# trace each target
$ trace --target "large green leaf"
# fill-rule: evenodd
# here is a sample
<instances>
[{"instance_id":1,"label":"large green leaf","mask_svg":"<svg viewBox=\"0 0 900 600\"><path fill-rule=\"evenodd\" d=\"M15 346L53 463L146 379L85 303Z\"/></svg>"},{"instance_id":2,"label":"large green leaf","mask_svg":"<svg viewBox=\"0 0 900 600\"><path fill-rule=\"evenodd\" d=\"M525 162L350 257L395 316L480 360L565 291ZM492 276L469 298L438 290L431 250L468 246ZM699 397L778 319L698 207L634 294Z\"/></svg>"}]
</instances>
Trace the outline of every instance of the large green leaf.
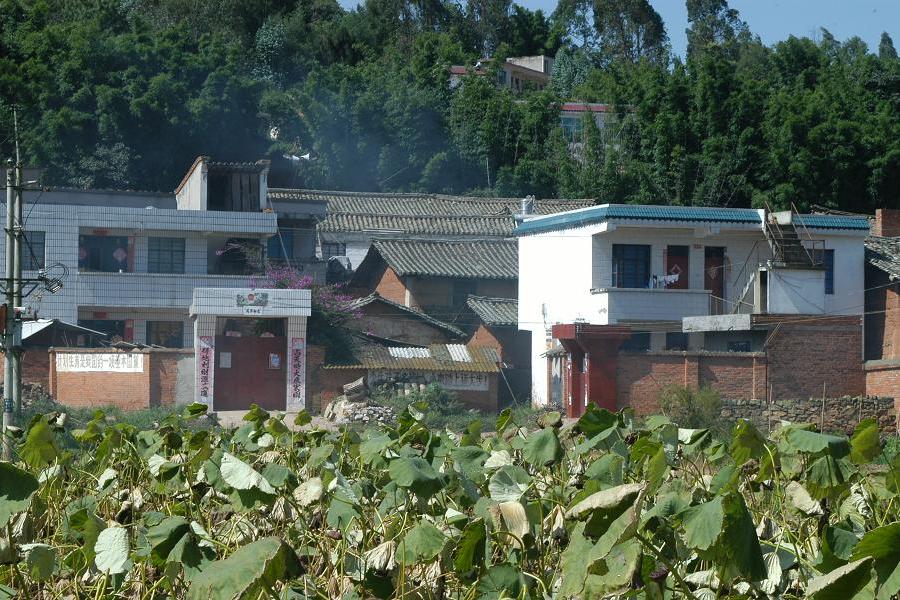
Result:
<instances>
[{"instance_id":1,"label":"large green leaf","mask_svg":"<svg viewBox=\"0 0 900 600\"><path fill-rule=\"evenodd\" d=\"M595 569L598 573L589 573L586 579L584 589L584 598L602 598L625 593L631 588L634 576L640 565L641 557L641 543L632 540L613 547L604 559L601 568Z\"/></svg>"},{"instance_id":2,"label":"large green leaf","mask_svg":"<svg viewBox=\"0 0 900 600\"><path fill-rule=\"evenodd\" d=\"M531 483L531 477L520 467L516 465L504 465L497 470L491 477L488 485L491 499L499 502L508 501L517 501L525 494Z\"/></svg>"},{"instance_id":3,"label":"large green leaf","mask_svg":"<svg viewBox=\"0 0 900 600\"><path fill-rule=\"evenodd\" d=\"M451 457L458 466L459 469L469 477L473 478L484 472L484 464L490 455L480 448L473 446L461 446L463 447L454 448L451 453Z\"/></svg>"},{"instance_id":4,"label":"large green leaf","mask_svg":"<svg viewBox=\"0 0 900 600\"><path fill-rule=\"evenodd\" d=\"M723 504L725 509L725 524L724 535L720 540L719 547L722 547L735 569L749 581L759 581L767 578L767 571L764 563L761 549L754 522L745 504L743 497L740 493L730 493L725 499Z\"/></svg>"},{"instance_id":5,"label":"large green leaf","mask_svg":"<svg viewBox=\"0 0 900 600\"><path fill-rule=\"evenodd\" d=\"M875 561L875 568L879 584L878 595L879 600L890 598L900 592L900 522L895 522L872 530L866 533L856 546L851 558L855 560L871 556Z\"/></svg>"},{"instance_id":6,"label":"large green leaf","mask_svg":"<svg viewBox=\"0 0 900 600\"><path fill-rule=\"evenodd\" d=\"M723 530L724 512L722 496L718 496L712 500L699 505L690 507L682 513L682 520L684 528L684 536L685 542L689 547L702 550L708 549L719 537Z\"/></svg>"},{"instance_id":7,"label":"large green leaf","mask_svg":"<svg viewBox=\"0 0 900 600\"><path fill-rule=\"evenodd\" d=\"M590 438L618 424L619 420L617 415L592 403L588 403L585 412L579 419L576 426L583 433Z\"/></svg>"},{"instance_id":8,"label":"large green leaf","mask_svg":"<svg viewBox=\"0 0 900 600\"><path fill-rule=\"evenodd\" d=\"M638 494L646 487L646 483L631 483L596 492L569 509L566 516L570 518L583 519L595 513L604 513L618 515L628 506L633 503Z\"/></svg>"},{"instance_id":9,"label":"large green leaf","mask_svg":"<svg viewBox=\"0 0 900 600\"><path fill-rule=\"evenodd\" d=\"M760 459L766 451L765 446L765 439L755 426L750 421L743 419L739 419L735 425L732 439L730 447L730 452L735 462L740 466L750 459Z\"/></svg>"},{"instance_id":10,"label":"large green leaf","mask_svg":"<svg viewBox=\"0 0 900 600\"><path fill-rule=\"evenodd\" d=\"M231 600L257 598L261 593L275 585L302 574L302 568L294 551L279 538L267 537L251 543L240 548L227 558L210 563L205 569L192 580L186 597L190 600Z\"/></svg>"},{"instance_id":11,"label":"large green leaf","mask_svg":"<svg viewBox=\"0 0 900 600\"><path fill-rule=\"evenodd\" d=\"M564 456L564 452L554 428L545 428L533 432L526 437L523 455L526 461L534 466L541 467L557 462Z\"/></svg>"},{"instance_id":12,"label":"large green leaf","mask_svg":"<svg viewBox=\"0 0 900 600\"><path fill-rule=\"evenodd\" d=\"M443 487L443 479L426 460L419 457L401 457L391 461L389 468L390 478L400 487L409 489L420 497L427 498L438 492Z\"/></svg>"},{"instance_id":13,"label":"large green leaf","mask_svg":"<svg viewBox=\"0 0 900 600\"><path fill-rule=\"evenodd\" d=\"M20 547L24 554L24 560L26 569L30 576L37 581L45 581L50 579L56 571L57 564L56 559L56 552L51 546L44 544L37 543L33 544L25 544Z\"/></svg>"},{"instance_id":14,"label":"large green leaf","mask_svg":"<svg viewBox=\"0 0 900 600\"><path fill-rule=\"evenodd\" d=\"M524 577L520 569L508 562L492 566L479 580L475 589L478 600L498 600L508 598L519 598L525 586Z\"/></svg>"},{"instance_id":15,"label":"large green leaf","mask_svg":"<svg viewBox=\"0 0 900 600\"><path fill-rule=\"evenodd\" d=\"M266 494L274 495L276 492L275 488L257 471L248 464L229 453L225 452L222 457L220 470L223 481L236 490L257 490Z\"/></svg>"},{"instance_id":16,"label":"large green leaf","mask_svg":"<svg viewBox=\"0 0 900 600\"><path fill-rule=\"evenodd\" d=\"M858 424L851 438L850 442L851 450L850 457L852 461L858 464L863 464L873 461L881 452L880 436L877 421L870 418L862 421Z\"/></svg>"},{"instance_id":17,"label":"large green leaf","mask_svg":"<svg viewBox=\"0 0 900 600\"><path fill-rule=\"evenodd\" d=\"M216 556L209 543L197 539L196 531L197 527L192 527L192 524L182 517L166 517L158 524L150 528L147 532L147 539L151 547L151 556L157 564L174 563L181 565L190 577L202 569L203 565L212 561Z\"/></svg>"},{"instance_id":18,"label":"large green leaf","mask_svg":"<svg viewBox=\"0 0 900 600\"><path fill-rule=\"evenodd\" d=\"M130 548L127 530L121 527L109 527L100 532L94 547L95 553L95 565L100 572L113 575L123 573L130 569Z\"/></svg>"},{"instance_id":19,"label":"large green leaf","mask_svg":"<svg viewBox=\"0 0 900 600\"><path fill-rule=\"evenodd\" d=\"M816 454L824 452L835 458L840 458L850 454L850 446L846 437L830 435L798 428L793 428L787 433L786 442L791 450L802 453Z\"/></svg>"},{"instance_id":20,"label":"large green leaf","mask_svg":"<svg viewBox=\"0 0 900 600\"><path fill-rule=\"evenodd\" d=\"M446 536L432 524L425 521L422 521L409 530L397 546L397 558L400 563L407 565L411 565L432 560L440 553L447 540Z\"/></svg>"},{"instance_id":21,"label":"large green leaf","mask_svg":"<svg viewBox=\"0 0 900 600\"><path fill-rule=\"evenodd\" d=\"M478 518L468 523L464 528L454 551L454 566L458 575L467 573L482 566L486 555L486 540L487 534L484 519Z\"/></svg>"},{"instance_id":22,"label":"large green leaf","mask_svg":"<svg viewBox=\"0 0 900 600\"><path fill-rule=\"evenodd\" d=\"M853 598L856 593L863 589L871 577L871 558L866 557L838 568L821 576L812 579L807 583L806 595L816 600L847 600Z\"/></svg>"},{"instance_id":23,"label":"large green leaf","mask_svg":"<svg viewBox=\"0 0 900 600\"><path fill-rule=\"evenodd\" d=\"M28 509L33 495L39 487L39 482L33 475L8 462L0 462L0 530L4 530L6 525L14 514Z\"/></svg>"},{"instance_id":24,"label":"large green leaf","mask_svg":"<svg viewBox=\"0 0 900 600\"><path fill-rule=\"evenodd\" d=\"M39 469L55 460L59 454L59 450L51 428L45 417L42 416L34 420L19 451L20 456L24 462L32 468Z\"/></svg>"}]
</instances>

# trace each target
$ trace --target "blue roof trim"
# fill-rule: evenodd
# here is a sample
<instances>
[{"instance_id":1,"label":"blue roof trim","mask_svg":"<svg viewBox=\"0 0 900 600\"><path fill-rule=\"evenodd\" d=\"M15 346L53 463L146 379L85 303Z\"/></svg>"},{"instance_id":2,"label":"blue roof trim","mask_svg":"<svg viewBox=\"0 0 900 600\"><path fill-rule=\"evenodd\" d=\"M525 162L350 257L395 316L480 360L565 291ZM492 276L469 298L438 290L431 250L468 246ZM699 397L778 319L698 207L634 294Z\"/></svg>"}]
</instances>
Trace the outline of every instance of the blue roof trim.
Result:
<instances>
[{"instance_id":1,"label":"blue roof trim","mask_svg":"<svg viewBox=\"0 0 900 600\"><path fill-rule=\"evenodd\" d=\"M868 231L870 227L869 220L865 217L830 215L799 215L798 218L801 224L809 228L822 229L834 229L853 230Z\"/></svg>"},{"instance_id":2,"label":"blue roof trim","mask_svg":"<svg viewBox=\"0 0 900 600\"><path fill-rule=\"evenodd\" d=\"M687 222L706 222L760 224L761 220L758 212L750 209L732 209L704 207L657 206L650 205L604 205L591 208L566 212L523 222L515 230L515 235L524 235L568 228L580 227L615 219L657 220Z\"/></svg>"},{"instance_id":3,"label":"blue roof trim","mask_svg":"<svg viewBox=\"0 0 900 600\"><path fill-rule=\"evenodd\" d=\"M697 207L653 205L622 205L612 204L565 212L529 220L522 223L515 229L514 234L518 236L586 226L616 219L650 220L687 222L761 224L759 212L752 209L735 209L708 207ZM844 230L868 231L870 222L864 217L829 215L800 215L798 219L800 224L810 228Z\"/></svg>"}]
</instances>

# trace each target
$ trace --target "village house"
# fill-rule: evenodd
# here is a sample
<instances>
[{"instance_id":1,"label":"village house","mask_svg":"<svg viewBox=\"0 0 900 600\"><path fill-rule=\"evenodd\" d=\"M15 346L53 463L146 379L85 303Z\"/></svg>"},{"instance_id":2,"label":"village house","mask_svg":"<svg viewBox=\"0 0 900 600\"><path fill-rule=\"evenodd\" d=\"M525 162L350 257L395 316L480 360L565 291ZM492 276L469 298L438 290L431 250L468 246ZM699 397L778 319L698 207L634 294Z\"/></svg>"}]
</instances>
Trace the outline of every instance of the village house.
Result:
<instances>
[{"instance_id":1,"label":"village house","mask_svg":"<svg viewBox=\"0 0 900 600\"><path fill-rule=\"evenodd\" d=\"M425 346L437 343L459 342L466 337L465 332L456 326L433 317L421 311L384 297L377 292L372 293L354 301L349 309L358 315L351 323L352 328L368 339L387 345L396 346Z\"/></svg>"},{"instance_id":2,"label":"village house","mask_svg":"<svg viewBox=\"0 0 900 600\"><path fill-rule=\"evenodd\" d=\"M525 220L517 229L519 248L519 328L532 332L532 402L537 405L560 404L574 417L582 413L588 401L610 409L629 406L642 413L657 411L659 394L667 385L710 386L733 399L800 398L865 394L862 337L864 240L868 232L868 220L860 217L774 213L763 210L610 204Z\"/></svg>"}]
</instances>

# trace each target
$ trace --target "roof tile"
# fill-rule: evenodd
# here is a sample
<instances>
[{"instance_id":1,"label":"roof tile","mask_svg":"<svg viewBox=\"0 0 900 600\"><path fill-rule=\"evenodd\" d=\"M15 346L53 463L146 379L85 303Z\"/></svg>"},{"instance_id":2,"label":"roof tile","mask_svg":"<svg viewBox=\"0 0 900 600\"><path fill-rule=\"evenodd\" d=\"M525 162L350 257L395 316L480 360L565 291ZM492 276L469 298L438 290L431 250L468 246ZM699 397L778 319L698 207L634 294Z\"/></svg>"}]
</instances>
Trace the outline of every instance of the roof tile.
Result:
<instances>
[{"instance_id":1,"label":"roof tile","mask_svg":"<svg viewBox=\"0 0 900 600\"><path fill-rule=\"evenodd\" d=\"M467 305L486 325L503 327L508 326L518 326L518 301L515 299L487 297L470 295L467 300Z\"/></svg>"},{"instance_id":2,"label":"roof tile","mask_svg":"<svg viewBox=\"0 0 900 600\"><path fill-rule=\"evenodd\" d=\"M481 279L518 279L518 253L517 242L513 240L430 240L386 239L373 241L373 248L399 276L424 276Z\"/></svg>"}]
</instances>

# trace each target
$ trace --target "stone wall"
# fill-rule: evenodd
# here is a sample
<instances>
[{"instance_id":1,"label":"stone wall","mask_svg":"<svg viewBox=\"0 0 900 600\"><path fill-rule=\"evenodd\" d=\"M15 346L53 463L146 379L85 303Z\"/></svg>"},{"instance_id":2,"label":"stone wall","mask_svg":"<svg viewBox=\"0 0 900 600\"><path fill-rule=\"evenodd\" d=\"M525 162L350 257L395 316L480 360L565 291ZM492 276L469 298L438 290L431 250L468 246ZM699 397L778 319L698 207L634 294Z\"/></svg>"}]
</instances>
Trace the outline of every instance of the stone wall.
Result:
<instances>
[{"instance_id":1,"label":"stone wall","mask_svg":"<svg viewBox=\"0 0 900 600\"><path fill-rule=\"evenodd\" d=\"M762 431L769 431L777 426L781 420L797 423L814 423L822 432L841 433L851 433L860 420L875 417L883 434L893 434L897 432L897 415L893 399L860 396L819 399L795 400L778 400L768 403L764 400L723 400L722 416L730 420L741 418L751 421Z\"/></svg>"}]
</instances>

